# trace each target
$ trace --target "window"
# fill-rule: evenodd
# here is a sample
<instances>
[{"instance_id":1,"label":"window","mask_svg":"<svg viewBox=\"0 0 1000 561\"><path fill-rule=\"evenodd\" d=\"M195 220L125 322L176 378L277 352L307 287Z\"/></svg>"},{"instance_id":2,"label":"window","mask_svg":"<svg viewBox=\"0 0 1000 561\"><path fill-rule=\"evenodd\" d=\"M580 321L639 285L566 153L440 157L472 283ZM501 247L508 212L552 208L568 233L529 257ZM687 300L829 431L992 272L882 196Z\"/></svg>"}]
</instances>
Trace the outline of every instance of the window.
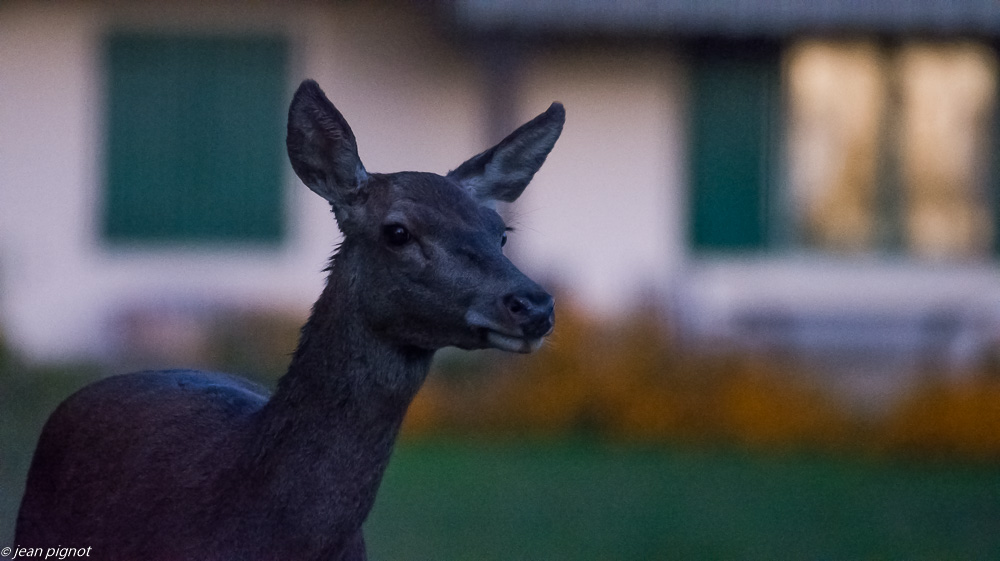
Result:
<instances>
[{"instance_id":1,"label":"window","mask_svg":"<svg viewBox=\"0 0 1000 561\"><path fill-rule=\"evenodd\" d=\"M771 57L711 51L694 65L693 178L693 245L698 249L795 249L841 255L892 253L923 259L984 259L997 249L997 195L990 190L996 98L997 61L994 50L974 42L922 42L830 41L799 41Z\"/></svg>"},{"instance_id":2,"label":"window","mask_svg":"<svg viewBox=\"0 0 1000 561\"><path fill-rule=\"evenodd\" d=\"M966 258L987 255L993 242L993 222L986 177L996 94L996 63L993 51L975 43L911 43L893 47L864 41L852 43L804 42L789 50L786 60L786 75L789 98L788 142L789 186L797 238L809 246L839 252L891 250L923 258Z\"/></svg>"},{"instance_id":3,"label":"window","mask_svg":"<svg viewBox=\"0 0 1000 561\"><path fill-rule=\"evenodd\" d=\"M202 37L117 34L108 38L105 45L107 85L106 188L103 204L103 235L112 242L275 242L283 233L282 148L287 49L283 39L271 37Z\"/></svg>"}]
</instances>

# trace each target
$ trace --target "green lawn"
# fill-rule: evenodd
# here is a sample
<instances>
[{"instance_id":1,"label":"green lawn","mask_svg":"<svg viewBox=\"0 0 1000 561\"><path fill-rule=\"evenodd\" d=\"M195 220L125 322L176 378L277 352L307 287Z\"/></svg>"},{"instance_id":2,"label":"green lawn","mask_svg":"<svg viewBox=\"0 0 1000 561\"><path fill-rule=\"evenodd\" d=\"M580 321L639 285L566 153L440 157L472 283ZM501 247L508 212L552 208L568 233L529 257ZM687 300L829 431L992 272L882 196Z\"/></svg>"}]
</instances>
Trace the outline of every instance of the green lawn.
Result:
<instances>
[{"instance_id":1,"label":"green lawn","mask_svg":"<svg viewBox=\"0 0 1000 561\"><path fill-rule=\"evenodd\" d=\"M1000 467L755 454L724 450L613 445L590 441L534 442L443 440L404 441L397 449L366 530L372 560L524 559L621 560L686 559L1000 559ZM0 545L8 544L34 441L44 419L57 402L96 373L34 371L30 376L0 375Z\"/></svg>"},{"instance_id":2,"label":"green lawn","mask_svg":"<svg viewBox=\"0 0 1000 561\"><path fill-rule=\"evenodd\" d=\"M1000 559L1000 468L754 455L728 451L702 451L576 443L533 443L405 442L397 451L366 529L371 559L617 559Z\"/></svg>"}]
</instances>

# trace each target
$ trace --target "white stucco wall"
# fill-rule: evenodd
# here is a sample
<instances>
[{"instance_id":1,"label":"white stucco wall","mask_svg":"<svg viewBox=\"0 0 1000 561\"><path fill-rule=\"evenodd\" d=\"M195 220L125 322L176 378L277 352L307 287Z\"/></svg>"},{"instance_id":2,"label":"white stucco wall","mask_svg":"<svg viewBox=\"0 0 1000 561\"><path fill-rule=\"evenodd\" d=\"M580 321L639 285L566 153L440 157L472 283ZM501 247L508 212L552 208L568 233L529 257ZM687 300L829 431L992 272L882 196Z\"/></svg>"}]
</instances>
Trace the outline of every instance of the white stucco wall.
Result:
<instances>
[{"instance_id":1,"label":"white stucco wall","mask_svg":"<svg viewBox=\"0 0 1000 561\"><path fill-rule=\"evenodd\" d=\"M685 256L683 229L685 181L684 150L685 132L683 70L673 56L664 49L598 48L544 51L529 60L524 74L523 121L558 99L567 107L567 120L562 136L546 163L520 201L514 215L524 259L532 269L557 275L556 280L573 290L574 295L598 314L618 314L637 304L635 297L665 291Z\"/></svg>"}]
</instances>

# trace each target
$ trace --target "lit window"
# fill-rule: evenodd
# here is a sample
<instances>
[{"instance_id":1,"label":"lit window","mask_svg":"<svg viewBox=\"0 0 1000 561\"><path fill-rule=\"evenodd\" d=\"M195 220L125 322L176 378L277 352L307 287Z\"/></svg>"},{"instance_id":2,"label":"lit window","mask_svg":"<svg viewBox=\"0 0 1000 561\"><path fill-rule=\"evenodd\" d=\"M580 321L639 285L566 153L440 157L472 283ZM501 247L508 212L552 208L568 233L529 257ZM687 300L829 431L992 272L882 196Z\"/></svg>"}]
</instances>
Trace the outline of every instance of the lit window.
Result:
<instances>
[{"instance_id":1,"label":"lit window","mask_svg":"<svg viewBox=\"0 0 1000 561\"><path fill-rule=\"evenodd\" d=\"M996 60L993 51L974 43L934 44L909 44L890 49L871 42L844 43L804 42L789 50L786 57L788 198L796 241L808 248L847 253L889 250L924 258L956 258L981 257L990 251L994 227L987 180L996 91Z\"/></svg>"}]
</instances>

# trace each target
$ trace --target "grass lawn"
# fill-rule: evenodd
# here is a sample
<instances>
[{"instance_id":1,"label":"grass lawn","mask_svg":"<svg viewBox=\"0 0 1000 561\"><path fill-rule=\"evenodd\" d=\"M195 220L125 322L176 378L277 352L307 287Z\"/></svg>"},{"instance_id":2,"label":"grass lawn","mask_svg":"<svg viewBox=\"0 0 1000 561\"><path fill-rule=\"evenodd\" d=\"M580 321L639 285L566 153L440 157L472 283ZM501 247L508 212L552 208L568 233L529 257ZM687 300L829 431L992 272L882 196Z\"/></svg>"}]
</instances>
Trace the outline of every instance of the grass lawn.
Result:
<instances>
[{"instance_id":1,"label":"grass lawn","mask_svg":"<svg viewBox=\"0 0 1000 561\"><path fill-rule=\"evenodd\" d=\"M751 454L732 451L613 445L582 441L539 442L452 440L406 440L398 446L366 530L372 560L607 559L615 560L692 559L1000 559L1000 467ZM43 421L59 401L97 373L33 371L30 376L6 374L0 368L0 547L9 543L31 453Z\"/></svg>"},{"instance_id":2,"label":"grass lawn","mask_svg":"<svg viewBox=\"0 0 1000 561\"><path fill-rule=\"evenodd\" d=\"M456 441L405 442L398 448L367 526L367 539L372 560L407 559L637 559L1000 559L1000 472L999 468L789 456L754 455L730 451L701 451L564 442L552 443L476 443Z\"/></svg>"}]
</instances>

